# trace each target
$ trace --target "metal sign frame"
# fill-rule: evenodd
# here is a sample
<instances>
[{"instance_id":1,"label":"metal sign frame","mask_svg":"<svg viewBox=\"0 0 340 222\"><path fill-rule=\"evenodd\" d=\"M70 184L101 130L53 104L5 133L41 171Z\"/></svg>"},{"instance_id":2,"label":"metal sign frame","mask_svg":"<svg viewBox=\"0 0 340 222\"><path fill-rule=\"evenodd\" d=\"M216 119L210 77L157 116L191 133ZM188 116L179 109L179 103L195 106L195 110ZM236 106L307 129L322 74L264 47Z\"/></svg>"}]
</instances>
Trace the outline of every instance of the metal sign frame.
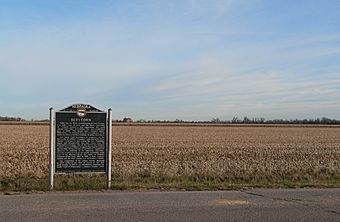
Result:
<instances>
[{"instance_id":1,"label":"metal sign frame","mask_svg":"<svg viewBox=\"0 0 340 222\"><path fill-rule=\"evenodd\" d=\"M53 190L54 186L54 174L60 174L71 173L75 174L90 173L106 173L107 184L107 188L110 189L111 187L111 177L112 145L112 109L108 109L108 112L106 113L91 106L86 104L76 104L59 111L55 112L53 108L50 108L50 124L49 132L50 136L49 147L49 190ZM98 113L102 115L105 113L106 114L105 123L105 160L104 164L105 168L105 171L95 172L89 172L83 171L79 172L75 171L65 172L56 172L56 130L57 132L56 115L58 113L75 113L74 108L77 108L77 114L80 118L85 113Z\"/></svg>"}]
</instances>

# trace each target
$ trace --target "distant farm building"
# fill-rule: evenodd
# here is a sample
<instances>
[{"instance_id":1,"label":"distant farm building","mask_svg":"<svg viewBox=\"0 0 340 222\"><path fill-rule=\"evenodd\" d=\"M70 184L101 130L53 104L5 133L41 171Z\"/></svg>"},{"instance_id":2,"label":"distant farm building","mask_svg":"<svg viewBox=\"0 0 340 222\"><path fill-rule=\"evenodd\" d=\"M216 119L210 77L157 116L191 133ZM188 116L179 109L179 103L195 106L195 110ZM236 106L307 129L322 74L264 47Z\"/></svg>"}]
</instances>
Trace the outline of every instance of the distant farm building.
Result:
<instances>
[{"instance_id":1,"label":"distant farm building","mask_svg":"<svg viewBox=\"0 0 340 222\"><path fill-rule=\"evenodd\" d=\"M122 122L131 123L133 122L132 118L126 117L122 120L124 121Z\"/></svg>"}]
</instances>

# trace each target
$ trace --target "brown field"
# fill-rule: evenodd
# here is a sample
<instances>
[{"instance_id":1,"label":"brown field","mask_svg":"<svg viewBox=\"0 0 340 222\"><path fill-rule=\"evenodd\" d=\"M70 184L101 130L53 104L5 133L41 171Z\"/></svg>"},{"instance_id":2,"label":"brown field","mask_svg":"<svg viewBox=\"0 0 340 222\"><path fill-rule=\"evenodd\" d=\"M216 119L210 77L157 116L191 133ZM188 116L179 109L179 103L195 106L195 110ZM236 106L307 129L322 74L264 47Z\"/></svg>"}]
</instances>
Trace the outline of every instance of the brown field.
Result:
<instances>
[{"instance_id":1,"label":"brown field","mask_svg":"<svg viewBox=\"0 0 340 222\"><path fill-rule=\"evenodd\" d=\"M316 182L333 181L332 186L340 187L340 127L260 127L198 126L150 125L113 125L112 168L113 178L122 181L153 181L159 183L170 181L183 181L221 183L234 183L245 184L249 183L282 184L290 182L305 182L312 185ZM0 181L3 185L16 178L27 178L46 179L48 170L48 148L49 134L47 125L0 125Z\"/></svg>"}]
</instances>

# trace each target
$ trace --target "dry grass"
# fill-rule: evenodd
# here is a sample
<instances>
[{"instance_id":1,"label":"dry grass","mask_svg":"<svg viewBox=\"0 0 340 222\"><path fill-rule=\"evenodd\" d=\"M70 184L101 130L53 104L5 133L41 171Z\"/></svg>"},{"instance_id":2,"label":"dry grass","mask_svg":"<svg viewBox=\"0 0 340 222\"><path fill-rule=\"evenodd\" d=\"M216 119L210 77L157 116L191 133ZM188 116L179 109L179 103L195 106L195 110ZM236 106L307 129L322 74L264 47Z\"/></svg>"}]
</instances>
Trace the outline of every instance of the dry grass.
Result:
<instances>
[{"instance_id":1,"label":"dry grass","mask_svg":"<svg viewBox=\"0 0 340 222\"><path fill-rule=\"evenodd\" d=\"M260 181L282 183L282 181L336 181L334 186L339 186L340 172L340 128L312 127L305 128L295 127L223 127L205 126L195 127L191 126L183 127L176 126L114 125L113 129L112 166L113 177L121 182L125 180L139 182L150 180L160 183L165 181L182 180L187 180L195 182L209 181L224 183L236 182L241 183L262 182ZM48 170L48 125L0 125L0 181L10 178L46 178Z\"/></svg>"}]
</instances>

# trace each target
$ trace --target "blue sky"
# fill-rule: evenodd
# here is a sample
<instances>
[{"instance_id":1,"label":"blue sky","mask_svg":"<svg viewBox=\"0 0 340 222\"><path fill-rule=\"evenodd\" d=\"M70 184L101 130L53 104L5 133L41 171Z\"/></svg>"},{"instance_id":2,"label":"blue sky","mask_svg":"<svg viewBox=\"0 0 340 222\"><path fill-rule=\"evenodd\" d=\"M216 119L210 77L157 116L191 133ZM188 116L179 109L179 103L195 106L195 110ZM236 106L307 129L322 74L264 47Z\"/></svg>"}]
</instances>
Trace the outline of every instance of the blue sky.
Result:
<instances>
[{"instance_id":1,"label":"blue sky","mask_svg":"<svg viewBox=\"0 0 340 222\"><path fill-rule=\"evenodd\" d=\"M112 1L67 0L49 1L0 0L0 115L39 119L48 117L48 108L61 109L75 103L88 103L102 109L112 108L114 120L129 116L135 119L160 119L209 120L214 117L230 120L233 116L264 117L268 119L281 118L285 119L327 117L340 119L340 0L236 0Z\"/></svg>"}]
</instances>

